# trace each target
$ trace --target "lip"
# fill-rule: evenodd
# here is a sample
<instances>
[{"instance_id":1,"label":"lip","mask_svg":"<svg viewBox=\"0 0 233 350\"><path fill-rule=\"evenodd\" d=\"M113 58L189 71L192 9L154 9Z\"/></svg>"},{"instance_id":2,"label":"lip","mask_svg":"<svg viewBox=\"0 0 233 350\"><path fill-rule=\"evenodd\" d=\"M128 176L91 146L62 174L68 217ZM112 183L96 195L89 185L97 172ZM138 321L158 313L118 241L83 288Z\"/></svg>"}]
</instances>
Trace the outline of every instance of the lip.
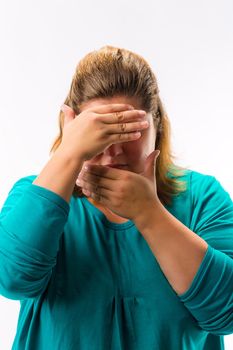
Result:
<instances>
[{"instance_id":1,"label":"lip","mask_svg":"<svg viewBox=\"0 0 233 350\"><path fill-rule=\"evenodd\" d=\"M105 166L111 167L114 168L123 167L127 166L127 164L106 164Z\"/></svg>"}]
</instances>

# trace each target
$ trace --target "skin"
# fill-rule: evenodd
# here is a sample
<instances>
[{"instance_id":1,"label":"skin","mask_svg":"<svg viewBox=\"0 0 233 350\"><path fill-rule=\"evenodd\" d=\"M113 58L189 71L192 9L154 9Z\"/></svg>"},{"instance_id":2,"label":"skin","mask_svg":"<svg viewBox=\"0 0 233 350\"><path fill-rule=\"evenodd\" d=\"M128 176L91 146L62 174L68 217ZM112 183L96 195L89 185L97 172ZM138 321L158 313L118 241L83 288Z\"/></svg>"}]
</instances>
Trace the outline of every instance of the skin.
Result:
<instances>
[{"instance_id":1,"label":"skin","mask_svg":"<svg viewBox=\"0 0 233 350\"><path fill-rule=\"evenodd\" d=\"M87 165L105 165L111 163L122 163L128 165L123 169L109 169L116 173L121 174L122 171L126 170L138 174L144 174L147 156L153 152L156 139L156 132L151 112L147 113L144 119L149 121L149 127L141 131L141 137L138 139L133 141L120 143L111 145L107 148L102 153L83 163L82 169L77 180L83 180L84 168ZM117 96L118 97L92 99L79 107L81 112L89 108L111 103L124 103L132 105L136 109L142 109L140 102L135 97ZM84 193L90 202L104 212L112 221L119 222L123 222L128 221L120 215L113 211L105 205L91 197L89 192ZM75 183L80 186L78 182Z\"/></svg>"},{"instance_id":2,"label":"skin","mask_svg":"<svg viewBox=\"0 0 233 350\"><path fill-rule=\"evenodd\" d=\"M162 204L157 195L156 178L156 161L159 154L158 150L154 150L155 138L155 131L150 114L148 114L149 126L146 131L142 131L143 136L139 139L131 142L118 145L112 145L97 157L85 162L88 168L85 172L84 168L79 175L80 185L86 195L92 198L100 208L106 207L114 213L122 218L131 219L135 224L139 231L147 242L168 281L177 294L181 294L187 291L191 284L199 268L208 247L208 244L199 236L187 227L167 210ZM102 165L112 161L127 162L130 167L126 170L109 168ZM136 107L137 101L117 99L116 102L121 101L129 103ZM104 101L93 101L90 103L101 103ZM98 192L95 186L98 185Z\"/></svg>"}]
</instances>

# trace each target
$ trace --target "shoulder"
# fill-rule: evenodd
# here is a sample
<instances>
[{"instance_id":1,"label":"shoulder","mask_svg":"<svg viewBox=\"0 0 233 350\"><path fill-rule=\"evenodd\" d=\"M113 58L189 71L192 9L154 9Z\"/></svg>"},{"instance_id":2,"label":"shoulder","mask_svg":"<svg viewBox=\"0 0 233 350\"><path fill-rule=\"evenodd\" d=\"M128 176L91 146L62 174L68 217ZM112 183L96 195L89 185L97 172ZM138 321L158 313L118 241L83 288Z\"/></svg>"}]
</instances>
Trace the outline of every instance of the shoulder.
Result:
<instances>
[{"instance_id":1,"label":"shoulder","mask_svg":"<svg viewBox=\"0 0 233 350\"><path fill-rule=\"evenodd\" d=\"M190 198L192 211L192 215L190 223L190 228L207 241L214 247L223 251L229 248L229 242L232 246L233 218L233 202L229 194L219 180L215 176L208 174L204 174L193 170L190 174Z\"/></svg>"},{"instance_id":2,"label":"shoulder","mask_svg":"<svg viewBox=\"0 0 233 350\"><path fill-rule=\"evenodd\" d=\"M190 183L191 181L192 185L199 185L203 184L204 185L213 184L217 185L218 184L222 184L222 183L215 175L203 173L194 170L190 170L189 168Z\"/></svg>"},{"instance_id":3,"label":"shoulder","mask_svg":"<svg viewBox=\"0 0 233 350\"><path fill-rule=\"evenodd\" d=\"M217 180L213 175L199 172L194 170L191 170L189 173L189 185L191 193L195 194L199 194L204 192L214 184Z\"/></svg>"},{"instance_id":4,"label":"shoulder","mask_svg":"<svg viewBox=\"0 0 233 350\"><path fill-rule=\"evenodd\" d=\"M182 195L187 195L191 197L191 201L195 204L197 202L201 202L206 200L213 199L216 201L221 202L222 199L228 201L228 204L232 202L230 195L224 187L221 181L211 174L204 173L191 169L184 169L179 176L174 176L178 179L187 182L186 192Z\"/></svg>"},{"instance_id":5,"label":"shoulder","mask_svg":"<svg viewBox=\"0 0 233 350\"><path fill-rule=\"evenodd\" d=\"M197 196L197 195L202 193L205 197L209 195L214 194L219 197L223 196L224 197L229 197L230 199L230 195L225 188L223 184L216 176L209 174L202 173L197 171L191 170L190 173L190 187L192 194Z\"/></svg>"},{"instance_id":6,"label":"shoulder","mask_svg":"<svg viewBox=\"0 0 233 350\"><path fill-rule=\"evenodd\" d=\"M28 176L24 176L16 180L11 186L10 190L8 194L10 195L12 192L24 190L32 185L32 183L34 180L38 175L26 175Z\"/></svg>"},{"instance_id":7,"label":"shoulder","mask_svg":"<svg viewBox=\"0 0 233 350\"><path fill-rule=\"evenodd\" d=\"M62 208L67 214L69 211L70 205L65 199L56 193L49 189L38 185L33 183L34 179L39 175L28 175L18 179L12 186L5 201L3 205L3 210L8 209L12 206L14 206L22 197L25 201L25 203L30 203L30 201L36 199L36 201L43 201L44 204L47 203L51 204L52 203Z\"/></svg>"},{"instance_id":8,"label":"shoulder","mask_svg":"<svg viewBox=\"0 0 233 350\"><path fill-rule=\"evenodd\" d=\"M204 181L205 183L209 183L213 181L214 181L215 177L213 175L199 172L194 170L190 170L189 172L190 178L190 182L192 182L192 184L196 184L201 183Z\"/></svg>"},{"instance_id":9,"label":"shoulder","mask_svg":"<svg viewBox=\"0 0 233 350\"><path fill-rule=\"evenodd\" d=\"M202 173L192 169L179 167L175 167L168 173L168 177L176 180L181 181L186 183L186 191L189 192L193 190L202 190L207 186L218 180L213 176L214 175Z\"/></svg>"},{"instance_id":10,"label":"shoulder","mask_svg":"<svg viewBox=\"0 0 233 350\"><path fill-rule=\"evenodd\" d=\"M8 195L7 195L0 211L1 219L6 215L6 213L10 211L20 199L25 191L27 191L32 185L33 180L38 176L36 175L29 175L18 179L12 184L10 190L8 190Z\"/></svg>"},{"instance_id":11,"label":"shoulder","mask_svg":"<svg viewBox=\"0 0 233 350\"><path fill-rule=\"evenodd\" d=\"M26 175L28 176L24 176L16 180L13 185L13 189L15 187L21 187L22 185L22 187L30 185L38 175Z\"/></svg>"}]
</instances>

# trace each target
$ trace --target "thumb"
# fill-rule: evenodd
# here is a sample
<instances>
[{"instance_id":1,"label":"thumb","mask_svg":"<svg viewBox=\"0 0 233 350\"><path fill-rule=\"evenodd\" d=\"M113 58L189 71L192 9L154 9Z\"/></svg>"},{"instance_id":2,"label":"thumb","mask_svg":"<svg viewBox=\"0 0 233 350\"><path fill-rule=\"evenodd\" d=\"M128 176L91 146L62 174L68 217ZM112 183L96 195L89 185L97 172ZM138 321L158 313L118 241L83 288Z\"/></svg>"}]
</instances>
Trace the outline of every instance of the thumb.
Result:
<instances>
[{"instance_id":1,"label":"thumb","mask_svg":"<svg viewBox=\"0 0 233 350\"><path fill-rule=\"evenodd\" d=\"M67 105L63 104L61 107L62 112L63 110L64 116L64 126L70 122L75 118L75 113L72 108Z\"/></svg>"},{"instance_id":2,"label":"thumb","mask_svg":"<svg viewBox=\"0 0 233 350\"><path fill-rule=\"evenodd\" d=\"M155 167L156 163L158 156L159 158L160 150L156 150L154 158L154 165Z\"/></svg>"},{"instance_id":3,"label":"thumb","mask_svg":"<svg viewBox=\"0 0 233 350\"><path fill-rule=\"evenodd\" d=\"M160 150L155 150L151 153L150 153L146 160L143 174L148 178L153 180L154 179L156 163L158 157L160 153Z\"/></svg>"}]
</instances>

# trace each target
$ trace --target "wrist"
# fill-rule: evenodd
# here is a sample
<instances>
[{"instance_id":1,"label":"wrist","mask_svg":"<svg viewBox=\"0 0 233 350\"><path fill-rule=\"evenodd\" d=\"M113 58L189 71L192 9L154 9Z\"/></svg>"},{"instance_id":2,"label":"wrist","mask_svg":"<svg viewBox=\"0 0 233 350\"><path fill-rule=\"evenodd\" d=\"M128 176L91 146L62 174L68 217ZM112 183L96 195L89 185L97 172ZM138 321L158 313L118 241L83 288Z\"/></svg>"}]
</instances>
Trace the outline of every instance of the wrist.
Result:
<instances>
[{"instance_id":1,"label":"wrist","mask_svg":"<svg viewBox=\"0 0 233 350\"><path fill-rule=\"evenodd\" d=\"M165 209L162 204L159 200L151 202L151 203L147 206L142 209L141 211L133 221L140 232L146 232L150 227L152 222L158 222L159 219L160 221L161 216Z\"/></svg>"},{"instance_id":2,"label":"wrist","mask_svg":"<svg viewBox=\"0 0 233 350\"><path fill-rule=\"evenodd\" d=\"M59 146L54 155L55 155L67 162L68 162L77 166L82 166L85 160L85 157L81 154L75 154L75 155L70 152L66 149L60 146Z\"/></svg>"}]
</instances>

